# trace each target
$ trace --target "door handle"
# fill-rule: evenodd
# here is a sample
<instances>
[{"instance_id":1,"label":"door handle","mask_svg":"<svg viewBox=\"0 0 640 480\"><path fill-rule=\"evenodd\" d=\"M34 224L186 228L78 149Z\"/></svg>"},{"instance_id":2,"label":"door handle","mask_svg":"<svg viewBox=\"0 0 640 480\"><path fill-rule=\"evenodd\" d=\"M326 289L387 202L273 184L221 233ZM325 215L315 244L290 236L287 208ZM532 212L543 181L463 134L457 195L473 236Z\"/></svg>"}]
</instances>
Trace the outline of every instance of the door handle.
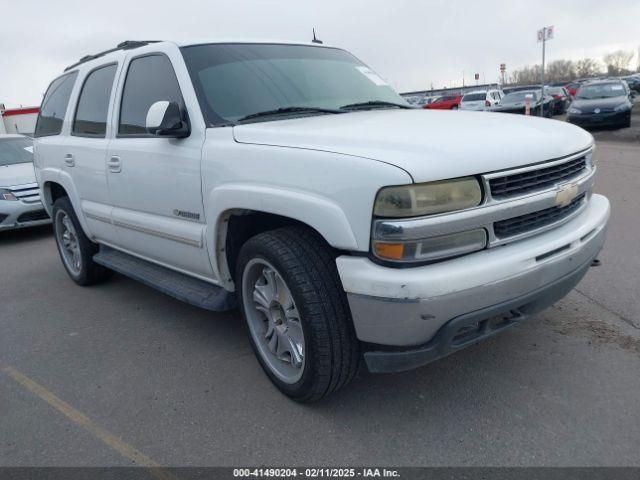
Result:
<instances>
[{"instance_id":1,"label":"door handle","mask_svg":"<svg viewBox=\"0 0 640 480\"><path fill-rule=\"evenodd\" d=\"M108 168L110 172L115 173L120 173L122 170L121 164L121 160L119 156L111 156L107 163L108 163Z\"/></svg>"},{"instance_id":2,"label":"door handle","mask_svg":"<svg viewBox=\"0 0 640 480\"><path fill-rule=\"evenodd\" d=\"M75 166L75 162L74 157L72 154L66 154L64 158L64 162L66 166L70 167L74 167Z\"/></svg>"}]
</instances>

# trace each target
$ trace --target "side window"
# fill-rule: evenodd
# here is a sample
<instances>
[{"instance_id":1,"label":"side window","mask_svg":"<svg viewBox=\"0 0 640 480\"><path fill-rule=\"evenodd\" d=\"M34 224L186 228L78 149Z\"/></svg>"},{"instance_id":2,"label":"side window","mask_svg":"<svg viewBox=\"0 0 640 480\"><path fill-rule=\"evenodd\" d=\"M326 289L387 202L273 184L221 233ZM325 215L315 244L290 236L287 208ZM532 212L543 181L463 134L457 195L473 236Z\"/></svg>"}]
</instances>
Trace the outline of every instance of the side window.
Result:
<instances>
[{"instance_id":1,"label":"side window","mask_svg":"<svg viewBox=\"0 0 640 480\"><path fill-rule=\"evenodd\" d=\"M106 126L108 109L117 66L113 64L92 71L87 77L81 91L72 130L72 134L82 135L99 136L104 137L106 134Z\"/></svg>"},{"instance_id":2,"label":"side window","mask_svg":"<svg viewBox=\"0 0 640 480\"><path fill-rule=\"evenodd\" d=\"M60 135L64 119L72 90L77 76L77 72L73 72L62 76L53 81L48 88L43 100L37 122L34 137L40 137L54 135Z\"/></svg>"},{"instance_id":3,"label":"side window","mask_svg":"<svg viewBox=\"0 0 640 480\"><path fill-rule=\"evenodd\" d=\"M132 60L129 67L122 95L118 134L123 135L147 135L145 126L148 110L152 104L158 101L165 101L176 102L183 106L183 101L176 75L169 59L163 55L149 55Z\"/></svg>"}]
</instances>

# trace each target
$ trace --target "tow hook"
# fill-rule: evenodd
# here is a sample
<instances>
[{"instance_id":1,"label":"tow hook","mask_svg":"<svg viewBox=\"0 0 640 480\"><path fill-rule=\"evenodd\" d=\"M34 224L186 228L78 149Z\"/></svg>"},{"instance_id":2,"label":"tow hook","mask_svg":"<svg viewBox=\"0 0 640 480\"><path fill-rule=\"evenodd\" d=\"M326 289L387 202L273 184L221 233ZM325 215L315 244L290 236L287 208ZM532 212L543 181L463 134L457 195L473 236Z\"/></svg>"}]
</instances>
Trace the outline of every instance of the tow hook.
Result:
<instances>
[{"instance_id":1,"label":"tow hook","mask_svg":"<svg viewBox=\"0 0 640 480\"><path fill-rule=\"evenodd\" d=\"M597 258L592 261L590 266L593 267L597 267L601 265L601 261Z\"/></svg>"}]
</instances>

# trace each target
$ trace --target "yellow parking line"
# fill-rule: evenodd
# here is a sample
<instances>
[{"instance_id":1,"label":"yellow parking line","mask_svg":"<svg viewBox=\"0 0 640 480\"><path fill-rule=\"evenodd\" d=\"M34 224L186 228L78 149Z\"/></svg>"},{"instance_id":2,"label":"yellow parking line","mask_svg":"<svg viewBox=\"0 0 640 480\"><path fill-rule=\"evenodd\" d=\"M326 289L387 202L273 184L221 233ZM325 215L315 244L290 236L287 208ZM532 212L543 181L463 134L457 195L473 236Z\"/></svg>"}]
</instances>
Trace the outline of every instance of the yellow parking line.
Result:
<instances>
[{"instance_id":1,"label":"yellow parking line","mask_svg":"<svg viewBox=\"0 0 640 480\"><path fill-rule=\"evenodd\" d=\"M76 424L80 426L107 445L118 452L123 456L140 466L147 468L152 476L159 480L174 480L175 478L172 474L162 469L159 464L136 449L109 432L94 424L87 416L80 412L45 388L10 366L5 366L2 370L14 380L41 399L63 414Z\"/></svg>"}]
</instances>

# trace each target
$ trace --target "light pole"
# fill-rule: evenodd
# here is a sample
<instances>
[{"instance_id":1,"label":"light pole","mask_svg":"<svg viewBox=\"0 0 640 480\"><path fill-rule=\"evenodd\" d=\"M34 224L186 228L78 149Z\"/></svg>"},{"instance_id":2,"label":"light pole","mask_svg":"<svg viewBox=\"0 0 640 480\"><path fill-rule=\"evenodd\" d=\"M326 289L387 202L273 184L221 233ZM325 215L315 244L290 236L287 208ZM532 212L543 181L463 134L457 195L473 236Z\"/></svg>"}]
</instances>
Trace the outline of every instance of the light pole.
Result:
<instances>
[{"instance_id":1,"label":"light pole","mask_svg":"<svg viewBox=\"0 0 640 480\"><path fill-rule=\"evenodd\" d=\"M538 31L538 41L542 43L542 55L541 78L541 97L540 116L543 117L544 115L544 94L545 72L545 65L546 41L552 39L554 35L554 26L546 26L539 30Z\"/></svg>"}]
</instances>

